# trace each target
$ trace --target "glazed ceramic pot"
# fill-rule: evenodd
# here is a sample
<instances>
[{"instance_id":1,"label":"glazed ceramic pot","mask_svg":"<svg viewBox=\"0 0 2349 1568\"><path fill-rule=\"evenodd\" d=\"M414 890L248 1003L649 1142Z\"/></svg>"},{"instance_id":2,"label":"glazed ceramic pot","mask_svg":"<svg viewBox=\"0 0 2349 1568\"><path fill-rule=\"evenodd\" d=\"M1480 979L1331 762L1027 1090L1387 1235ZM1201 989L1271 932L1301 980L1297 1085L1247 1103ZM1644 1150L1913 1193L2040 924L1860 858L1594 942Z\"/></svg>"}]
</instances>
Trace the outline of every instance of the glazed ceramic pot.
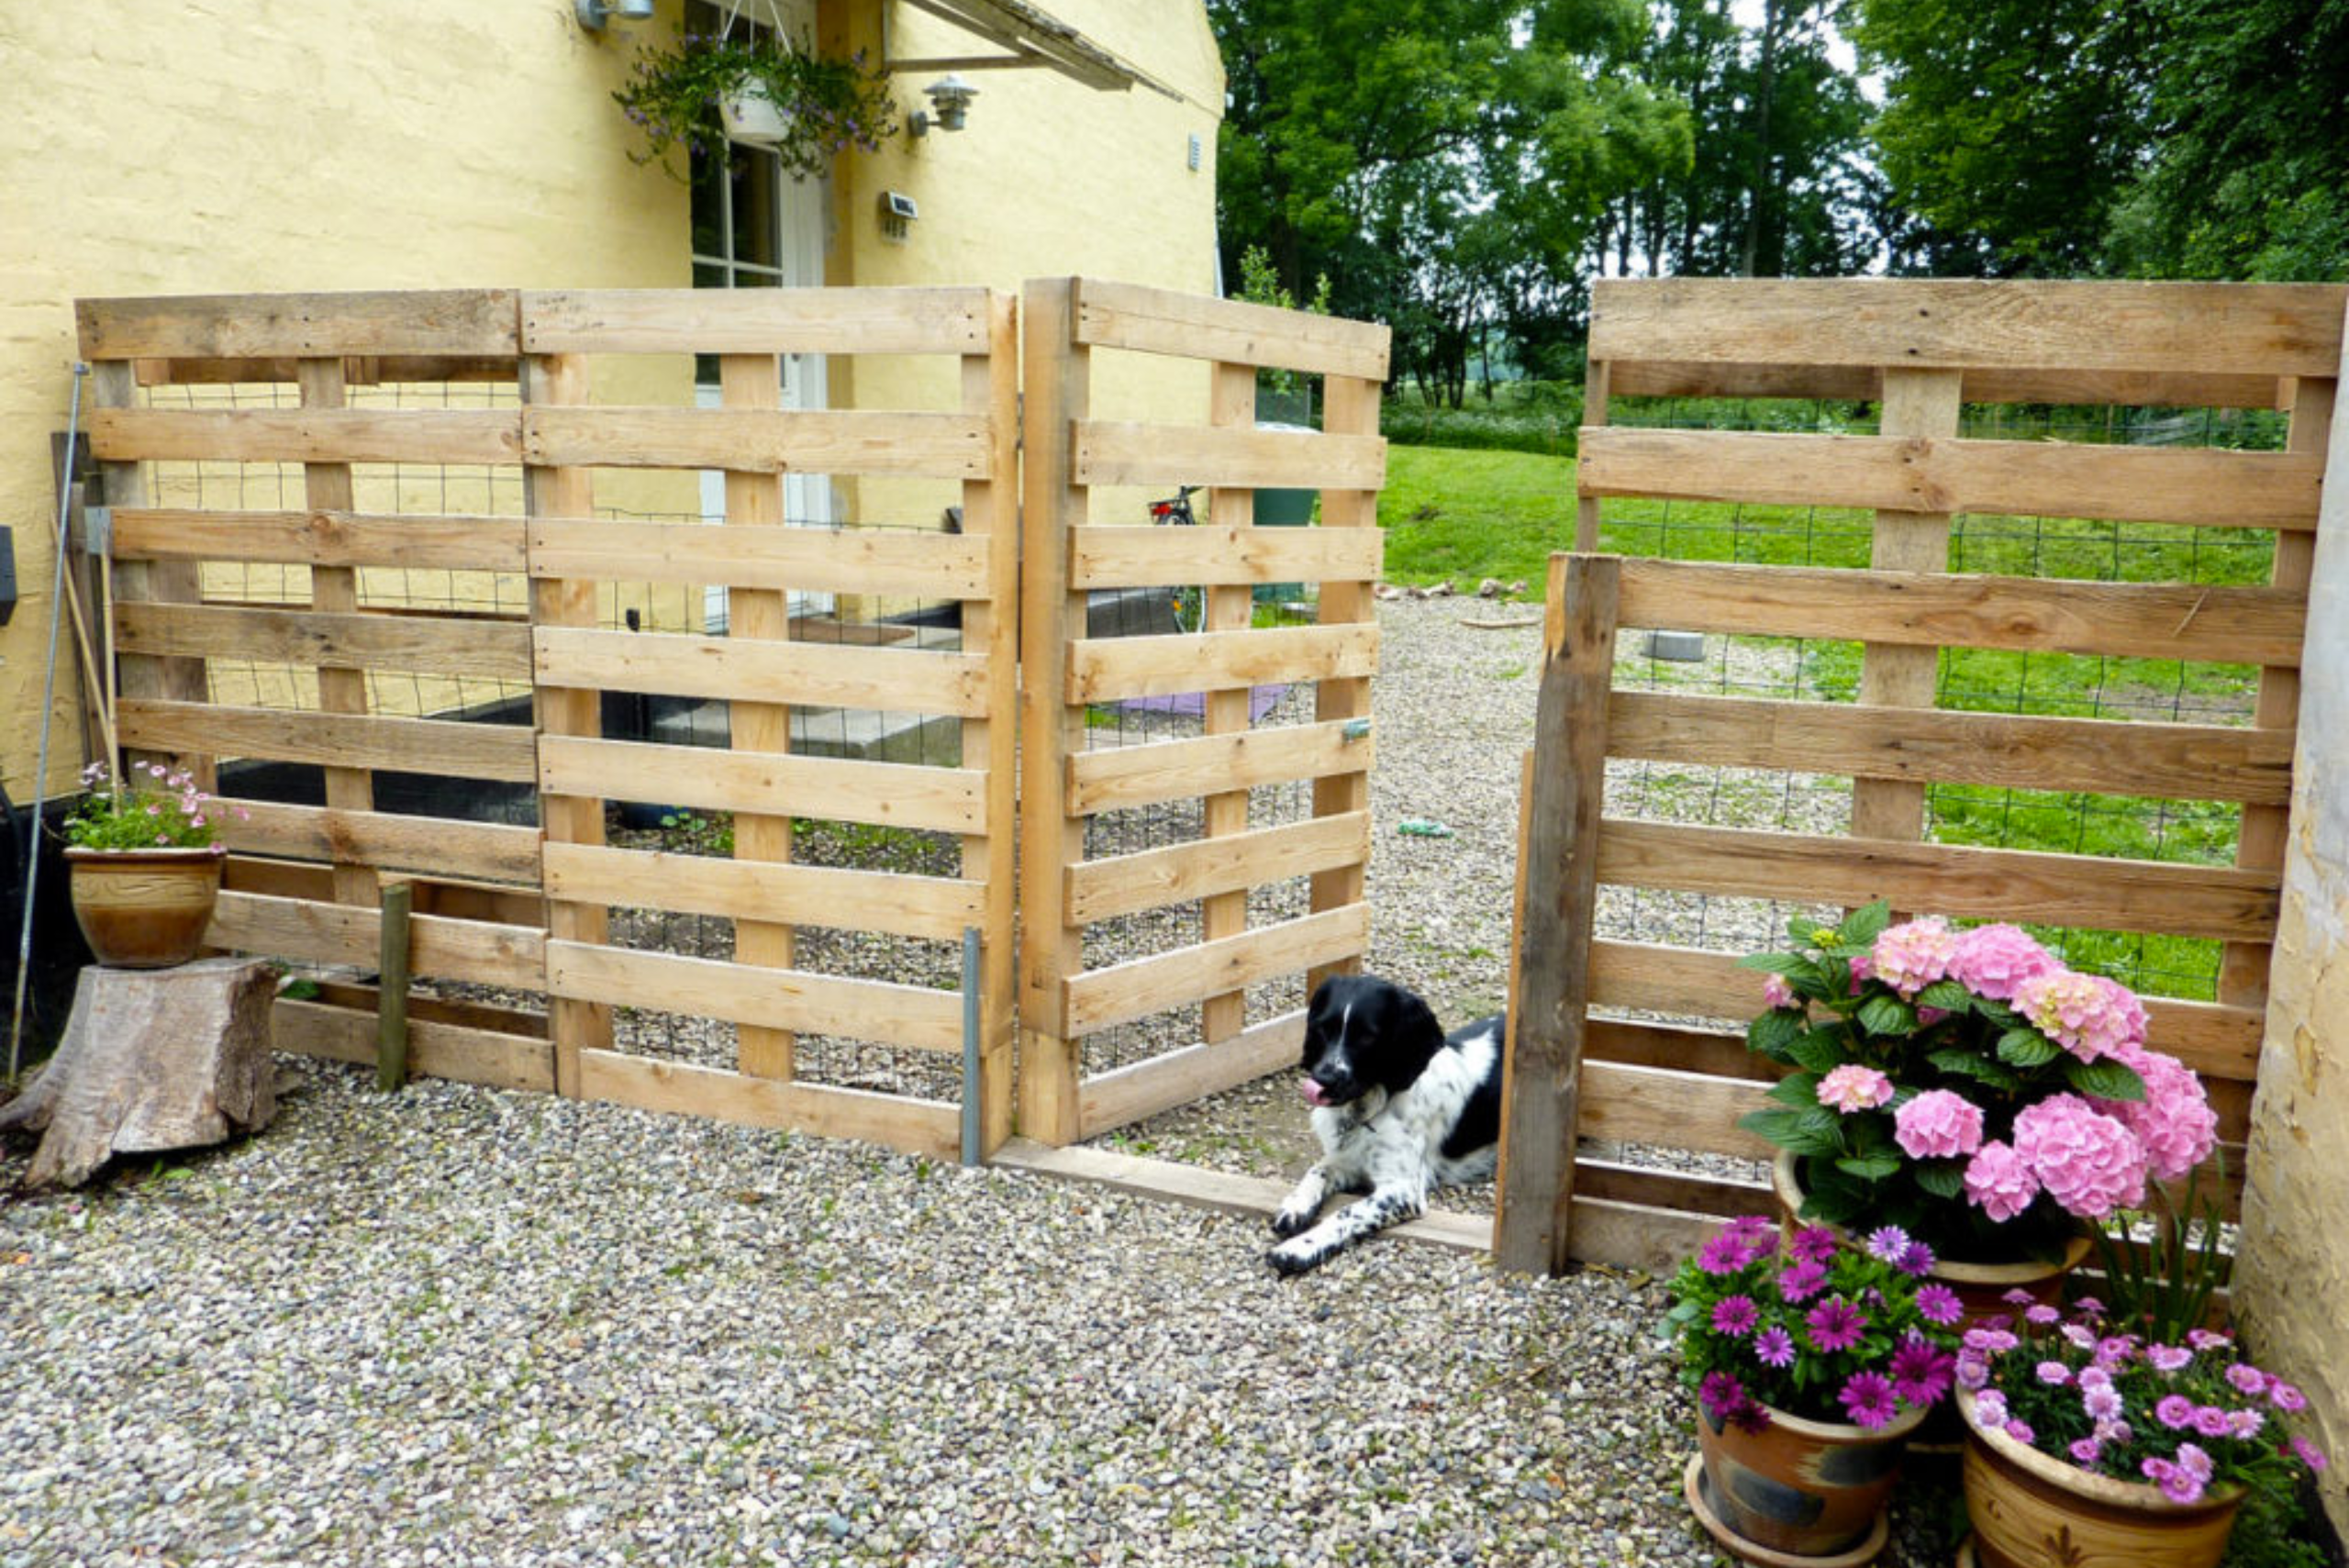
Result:
<instances>
[{"instance_id":1,"label":"glazed ceramic pot","mask_svg":"<svg viewBox=\"0 0 2349 1568\"><path fill-rule=\"evenodd\" d=\"M1924 1411L1911 1408L1881 1429L1811 1420L1765 1407L1770 1421L1759 1433L1718 1421L1699 1406L1698 1425L1703 1467L1703 1501L1726 1529L1745 1541L1776 1553L1806 1558L1843 1556L1873 1533L1898 1476L1906 1442L1924 1418Z\"/></svg>"},{"instance_id":2,"label":"glazed ceramic pot","mask_svg":"<svg viewBox=\"0 0 2349 1568\"><path fill-rule=\"evenodd\" d=\"M189 962L200 950L219 893L226 846L106 851L69 846L63 852L69 866L71 903L83 933L99 964L121 968L161 968Z\"/></svg>"},{"instance_id":3,"label":"glazed ceramic pot","mask_svg":"<svg viewBox=\"0 0 2349 1568\"><path fill-rule=\"evenodd\" d=\"M2171 1503L2155 1485L2098 1475L2018 1441L2002 1431L1985 1431L1974 1423L1972 1395L1961 1389L1958 1396L1966 1428L1962 1482L1975 1534L1971 1547L1979 1568L2212 1568L2222 1557L2243 1494L2240 1485L2215 1491L2194 1504Z\"/></svg>"}]
</instances>

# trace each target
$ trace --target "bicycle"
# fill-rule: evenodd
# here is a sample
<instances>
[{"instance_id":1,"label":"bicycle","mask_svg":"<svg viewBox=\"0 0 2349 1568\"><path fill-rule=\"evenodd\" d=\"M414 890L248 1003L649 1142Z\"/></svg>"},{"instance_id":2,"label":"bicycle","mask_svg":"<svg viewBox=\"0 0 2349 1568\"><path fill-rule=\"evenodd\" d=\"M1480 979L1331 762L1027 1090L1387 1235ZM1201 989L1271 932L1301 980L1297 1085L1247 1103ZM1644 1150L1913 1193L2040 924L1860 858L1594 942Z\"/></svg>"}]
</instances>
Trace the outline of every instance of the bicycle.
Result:
<instances>
[{"instance_id":1,"label":"bicycle","mask_svg":"<svg viewBox=\"0 0 2349 1568\"><path fill-rule=\"evenodd\" d=\"M1207 595L1203 586L1186 585L1174 588L1170 604L1176 628L1182 633L1203 632L1207 618ZM1189 498L1203 486L1184 485L1174 497L1149 502L1147 506L1153 525L1195 526L1197 520Z\"/></svg>"}]
</instances>

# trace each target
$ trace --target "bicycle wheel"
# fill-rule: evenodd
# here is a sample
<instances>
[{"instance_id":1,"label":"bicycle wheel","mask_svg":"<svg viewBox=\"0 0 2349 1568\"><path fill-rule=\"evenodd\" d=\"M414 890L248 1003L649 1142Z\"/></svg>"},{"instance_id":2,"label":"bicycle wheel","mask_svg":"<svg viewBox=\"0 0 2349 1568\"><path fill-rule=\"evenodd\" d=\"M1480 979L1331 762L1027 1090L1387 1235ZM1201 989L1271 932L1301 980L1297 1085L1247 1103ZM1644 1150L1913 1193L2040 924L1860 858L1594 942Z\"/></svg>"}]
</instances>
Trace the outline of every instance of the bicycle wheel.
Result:
<instances>
[{"instance_id":1,"label":"bicycle wheel","mask_svg":"<svg viewBox=\"0 0 2349 1568\"><path fill-rule=\"evenodd\" d=\"M1186 586L1174 590L1172 599L1172 607L1177 629L1182 633L1190 634L1203 631L1206 623L1207 597L1205 590L1197 586Z\"/></svg>"}]
</instances>

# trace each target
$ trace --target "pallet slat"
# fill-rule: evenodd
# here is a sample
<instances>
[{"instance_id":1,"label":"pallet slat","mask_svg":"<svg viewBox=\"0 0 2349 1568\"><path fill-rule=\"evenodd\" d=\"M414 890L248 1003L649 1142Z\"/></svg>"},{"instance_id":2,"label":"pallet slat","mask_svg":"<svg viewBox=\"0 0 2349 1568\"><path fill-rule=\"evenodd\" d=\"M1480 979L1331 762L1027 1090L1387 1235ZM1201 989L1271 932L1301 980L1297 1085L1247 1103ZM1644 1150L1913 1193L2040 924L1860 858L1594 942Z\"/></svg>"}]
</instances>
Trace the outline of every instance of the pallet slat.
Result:
<instances>
[{"instance_id":1,"label":"pallet slat","mask_svg":"<svg viewBox=\"0 0 2349 1568\"><path fill-rule=\"evenodd\" d=\"M1085 925L1144 909L1237 891L1366 861L1371 850L1371 820L1367 812L1328 817L1086 862L1067 868L1066 912L1071 924Z\"/></svg>"},{"instance_id":2,"label":"pallet slat","mask_svg":"<svg viewBox=\"0 0 2349 1568\"><path fill-rule=\"evenodd\" d=\"M987 771L606 740L549 734L540 737L538 779L541 791L555 795L659 801L689 808L786 815L965 834L984 832Z\"/></svg>"},{"instance_id":3,"label":"pallet slat","mask_svg":"<svg viewBox=\"0 0 2349 1568\"><path fill-rule=\"evenodd\" d=\"M415 1073L489 1086L551 1093L554 1086L551 1044L547 1040L411 1016L407 1023L407 1063ZM272 1016L272 1047L280 1051L371 1065L378 1060L377 1020L374 1012L280 996L275 1000Z\"/></svg>"},{"instance_id":4,"label":"pallet slat","mask_svg":"<svg viewBox=\"0 0 2349 1568\"><path fill-rule=\"evenodd\" d=\"M1384 484L1386 444L1382 437L1088 420L1074 424L1075 482L1087 485L1196 484L1205 480L1219 487L1268 487L1374 490Z\"/></svg>"},{"instance_id":5,"label":"pallet slat","mask_svg":"<svg viewBox=\"0 0 2349 1568\"><path fill-rule=\"evenodd\" d=\"M1068 759L1067 810L1077 817L1119 808L1149 806L1217 791L1368 772L1375 762L1375 742L1367 733L1353 736L1345 721L1330 721L1080 753Z\"/></svg>"},{"instance_id":6,"label":"pallet slat","mask_svg":"<svg viewBox=\"0 0 2349 1568\"><path fill-rule=\"evenodd\" d=\"M727 585L764 590L808 590L935 598L981 599L988 596L986 539L981 536L870 529L769 528L556 519L532 521L528 529L530 573L542 578Z\"/></svg>"},{"instance_id":7,"label":"pallet slat","mask_svg":"<svg viewBox=\"0 0 2349 1568\"><path fill-rule=\"evenodd\" d=\"M2274 873L2062 853L1652 823L1609 817L1600 827L1598 875L1604 884L1741 896L1773 897L1799 887L1806 896L1856 906L1885 895L1898 907L1927 906L1945 915L2105 929L2136 930L2224 940L2272 929L2278 905L2281 878Z\"/></svg>"},{"instance_id":8,"label":"pallet slat","mask_svg":"<svg viewBox=\"0 0 2349 1568\"><path fill-rule=\"evenodd\" d=\"M1776 1157L1776 1149L1765 1139L1737 1128L1737 1119L1748 1111L1767 1106L1765 1085L1750 1080L1727 1079L1698 1072L1686 1072L1591 1060L1582 1063L1577 1133L1584 1138L1676 1148L1766 1162Z\"/></svg>"},{"instance_id":9,"label":"pallet slat","mask_svg":"<svg viewBox=\"0 0 2349 1568\"><path fill-rule=\"evenodd\" d=\"M324 463L514 464L522 462L522 428L518 411L341 408L202 410L109 408L94 411L88 425L94 453L111 461L146 460Z\"/></svg>"},{"instance_id":10,"label":"pallet slat","mask_svg":"<svg viewBox=\"0 0 2349 1568\"><path fill-rule=\"evenodd\" d=\"M1085 704L1264 684L1372 675L1377 667L1378 628L1375 623L1348 624L1081 640L1068 651L1066 701Z\"/></svg>"},{"instance_id":11,"label":"pallet slat","mask_svg":"<svg viewBox=\"0 0 2349 1568\"><path fill-rule=\"evenodd\" d=\"M76 303L80 354L86 359L310 357L394 354L512 357L518 351L518 295L511 290L467 290L195 295L83 299Z\"/></svg>"},{"instance_id":12,"label":"pallet slat","mask_svg":"<svg viewBox=\"0 0 2349 1568\"><path fill-rule=\"evenodd\" d=\"M1074 281L1074 338L1077 344L1381 381L1386 377L1392 329L1386 326L1086 278Z\"/></svg>"},{"instance_id":13,"label":"pallet slat","mask_svg":"<svg viewBox=\"0 0 2349 1568\"><path fill-rule=\"evenodd\" d=\"M1610 756L1698 764L2030 789L2282 804L2288 801L2293 747L2290 732L2233 727L2051 717L1929 709L1895 711L1866 706L1619 691L1609 699L1608 741Z\"/></svg>"},{"instance_id":14,"label":"pallet slat","mask_svg":"<svg viewBox=\"0 0 2349 1568\"><path fill-rule=\"evenodd\" d=\"M380 912L373 908L223 890L206 940L209 945L278 957L374 969L380 955ZM411 970L418 977L457 980L508 988L536 990L541 984L544 931L532 928L417 915L411 918Z\"/></svg>"},{"instance_id":15,"label":"pallet slat","mask_svg":"<svg viewBox=\"0 0 2349 1568\"><path fill-rule=\"evenodd\" d=\"M529 783L538 776L532 731L525 727L260 708L161 699L123 700L118 712L119 735L125 747L226 758L257 758L333 766L404 771L501 782Z\"/></svg>"},{"instance_id":16,"label":"pallet slat","mask_svg":"<svg viewBox=\"0 0 2349 1568\"><path fill-rule=\"evenodd\" d=\"M955 1106L891 1095L778 1080L681 1062L634 1057L610 1051L588 1050L580 1052L580 1097L654 1111L837 1138L852 1138L941 1161L953 1160L959 1152L960 1118Z\"/></svg>"},{"instance_id":17,"label":"pallet slat","mask_svg":"<svg viewBox=\"0 0 2349 1568\"><path fill-rule=\"evenodd\" d=\"M1082 1138L1087 1140L1163 1110L1190 1104L1296 1062L1303 1038L1305 1012L1299 1009L1250 1027L1230 1040L1192 1045L1085 1079L1077 1091Z\"/></svg>"},{"instance_id":18,"label":"pallet slat","mask_svg":"<svg viewBox=\"0 0 2349 1568\"><path fill-rule=\"evenodd\" d=\"M959 880L551 842L543 850L547 895L560 899L800 925L818 925L952 941L983 918L984 885Z\"/></svg>"},{"instance_id":19,"label":"pallet slat","mask_svg":"<svg viewBox=\"0 0 2349 1568\"><path fill-rule=\"evenodd\" d=\"M518 299L522 351L532 353L877 354L986 353L989 292L976 287L772 288L729 294L696 289L525 291Z\"/></svg>"},{"instance_id":20,"label":"pallet slat","mask_svg":"<svg viewBox=\"0 0 2349 1568\"><path fill-rule=\"evenodd\" d=\"M1934 647L1966 647L2290 666L2299 662L2306 618L2305 595L2275 588L2050 581L1993 576L1626 560L1622 568L1623 624L1742 635L1821 638Z\"/></svg>"},{"instance_id":21,"label":"pallet slat","mask_svg":"<svg viewBox=\"0 0 2349 1568\"><path fill-rule=\"evenodd\" d=\"M974 717L987 710L986 661L983 656L913 650L540 626L530 633L540 682L551 686Z\"/></svg>"},{"instance_id":22,"label":"pallet slat","mask_svg":"<svg viewBox=\"0 0 2349 1568\"><path fill-rule=\"evenodd\" d=\"M2259 408L2277 407L2281 380L2274 375L2011 368L1968 368L1963 377L1963 396L1967 403ZM1802 365L1629 359L1609 366L1612 395L1618 397L1736 397L1873 402L1882 397L1882 368L1875 365Z\"/></svg>"},{"instance_id":23,"label":"pallet slat","mask_svg":"<svg viewBox=\"0 0 2349 1568\"><path fill-rule=\"evenodd\" d=\"M522 462L550 466L686 468L767 473L786 473L966 479L987 479L992 455L990 421L984 416L952 413L530 406L520 412Z\"/></svg>"},{"instance_id":24,"label":"pallet slat","mask_svg":"<svg viewBox=\"0 0 2349 1568\"><path fill-rule=\"evenodd\" d=\"M1239 935L1081 973L1066 982L1068 1028L1072 1037L1085 1034L1158 1011L1239 989L1257 982L1357 956L1363 951L1368 938L1368 906L1358 905L1251 929Z\"/></svg>"},{"instance_id":25,"label":"pallet slat","mask_svg":"<svg viewBox=\"0 0 2349 1568\"><path fill-rule=\"evenodd\" d=\"M2337 375L2343 349L2339 287L2310 284L1852 280L1598 280L1594 286L1590 359L1924 367L2105 370L2228 373L2270 377Z\"/></svg>"},{"instance_id":26,"label":"pallet slat","mask_svg":"<svg viewBox=\"0 0 2349 1568\"><path fill-rule=\"evenodd\" d=\"M120 508L114 512L112 550L117 559L174 559L279 562L333 567L390 566L518 573L526 568L524 531L520 519L491 517L357 514L333 511L221 511L161 508Z\"/></svg>"},{"instance_id":27,"label":"pallet slat","mask_svg":"<svg viewBox=\"0 0 2349 1568\"><path fill-rule=\"evenodd\" d=\"M2087 517L2235 528L2314 529L2323 464L2321 455L1889 436L1830 435L1661 429L1617 426L1586 429L1582 434L1577 483L1579 495L1772 505Z\"/></svg>"},{"instance_id":28,"label":"pallet slat","mask_svg":"<svg viewBox=\"0 0 2349 1568\"><path fill-rule=\"evenodd\" d=\"M217 801L218 839L233 851L252 854L374 865L384 869L533 884L539 880L540 833L533 828L402 815L379 811L359 812L225 797Z\"/></svg>"},{"instance_id":29,"label":"pallet slat","mask_svg":"<svg viewBox=\"0 0 2349 1568\"><path fill-rule=\"evenodd\" d=\"M1206 585L1375 579L1383 565L1383 533L1375 528L1201 526L1189 527L1088 526L1071 530L1069 584L1074 589L1196 584Z\"/></svg>"},{"instance_id":30,"label":"pallet slat","mask_svg":"<svg viewBox=\"0 0 2349 1568\"><path fill-rule=\"evenodd\" d=\"M525 626L365 613L348 614L224 606L126 603L116 608L116 647L124 653L191 656L288 664L397 669L434 674L530 682L529 633Z\"/></svg>"},{"instance_id":31,"label":"pallet slat","mask_svg":"<svg viewBox=\"0 0 2349 1568\"><path fill-rule=\"evenodd\" d=\"M831 1033L907 1048L960 1054L962 1048L962 1000L954 992L552 939L546 945L546 985L550 995L804 1033Z\"/></svg>"}]
</instances>

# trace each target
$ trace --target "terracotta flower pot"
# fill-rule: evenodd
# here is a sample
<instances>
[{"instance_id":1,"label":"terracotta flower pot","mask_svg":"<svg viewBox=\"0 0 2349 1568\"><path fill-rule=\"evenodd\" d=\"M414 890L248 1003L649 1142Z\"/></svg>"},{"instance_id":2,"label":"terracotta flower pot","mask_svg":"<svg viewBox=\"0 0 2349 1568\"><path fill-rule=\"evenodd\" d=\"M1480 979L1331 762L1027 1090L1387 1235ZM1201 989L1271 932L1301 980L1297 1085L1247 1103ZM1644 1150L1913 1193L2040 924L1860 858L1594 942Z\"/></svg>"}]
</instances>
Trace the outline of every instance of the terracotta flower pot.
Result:
<instances>
[{"instance_id":1,"label":"terracotta flower pot","mask_svg":"<svg viewBox=\"0 0 2349 1568\"><path fill-rule=\"evenodd\" d=\"M189 962L199 951L219 893L226 846L106 851L68 846L71 902L83 934L101 965L121 968L160 968Z\"/></svg>"},{"instance_id":2,"label":"terracotta flower pot","mask_svg":"<svg viewBox=\"0 0 2349 1568\"><path fill-rule=\"evenodd\" d=\"M1958 1396L1967 1429L1963 1469L1965 1496L1974 1529L1973 1551L1980 1568L2212 1568L2223 1554L2243 1494L2240 1486L2216 1489L2197 1504L2173 1504L2155 1485L2099 1476L1974 1423L1972 1396L1962 1389Z\"/></svg>"},{"instance_id":3,"label":"terracotta flower pot","mask_svg":"<svg viewBox=\"0 0 2349 1568\"><path fill-rule=\"evenodd\" d=\"M1938 1260L1927 1276L1952 1288L1963 1301L1969 1325L1984 1318L2015 1313L2015 1306L2004 1300L2008 1292L2019 1288L2029 1291L2037 1303L2059 1307L2065 1277L2089 1255L2092 1242L2083 1234L2070 1239L2064 1258L2054 1262L2027 1261L1998 1263L1977 1263ZM1802 1222L1797 1218L1805 1195L1798 1181L1797 1158L1789 1151L1780 1151L1772 1167L1774 1191L1781 1210L1782 1225L1789 1233ZM1842 1227L1828 1227L1842 1235Z\"/></svg>"},{"instance_id":4,"label":"terracotta flower pot","mask_svg":"<svg viewBox=\"0 0 2349 1568\"><path fill-rule=\"evenodd\" d=\"M1735 1537L1770 1551L1806 1559L1844 1556L1874 1531L1897 1481L1907 1440L1925 1417L1922 1410L1908 1410L1882 1428L1813 1421L1770 1407L1768 1425L1757 1434L1718 1422L1699 1407L1698 1425L1703 1469L1701 1502Z\"/></svg>"}]
</instances>

